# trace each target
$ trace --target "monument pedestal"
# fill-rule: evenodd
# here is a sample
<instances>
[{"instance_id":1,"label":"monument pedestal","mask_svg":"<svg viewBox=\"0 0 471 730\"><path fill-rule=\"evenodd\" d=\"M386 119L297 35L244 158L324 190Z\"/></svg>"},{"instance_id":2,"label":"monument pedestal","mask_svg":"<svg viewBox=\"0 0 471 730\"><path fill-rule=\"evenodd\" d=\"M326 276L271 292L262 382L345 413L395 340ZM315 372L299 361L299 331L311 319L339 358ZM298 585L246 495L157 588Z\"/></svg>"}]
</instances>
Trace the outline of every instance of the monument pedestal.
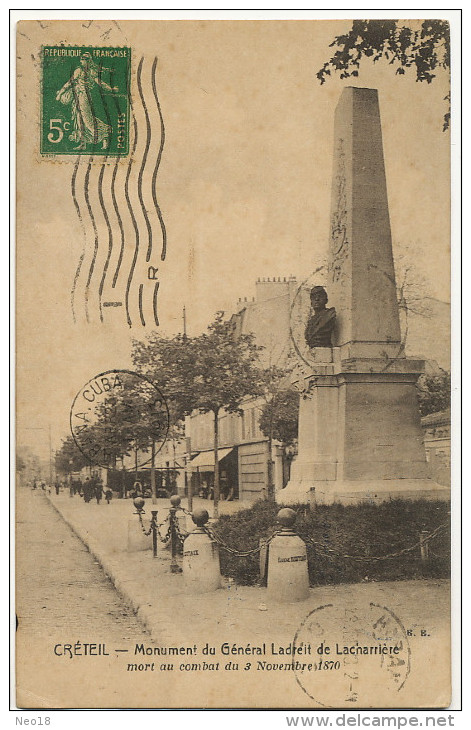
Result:
<instances>
[{"instance_id":1,"label":"monument pedestal","mask_svg":"<svg viewBox=\"0 0 471 730\"><path fill-rule=\"evenodd\" d=\"M449 490L433 482L429 477L417 400L416 381L423 369L423 361L403 358L354 358L342 361L340 348L332 348L330 362L314 364L310 372L305 372L298 378L298 386L302 393L300 404L298 457L292 466L291 478L286 488L277 492L277 501L284 504L312 501L318 503L340 502L350 504L366 500L377 502L395 498L418 499L449 499Z\"/></svg>"}]
</instances>

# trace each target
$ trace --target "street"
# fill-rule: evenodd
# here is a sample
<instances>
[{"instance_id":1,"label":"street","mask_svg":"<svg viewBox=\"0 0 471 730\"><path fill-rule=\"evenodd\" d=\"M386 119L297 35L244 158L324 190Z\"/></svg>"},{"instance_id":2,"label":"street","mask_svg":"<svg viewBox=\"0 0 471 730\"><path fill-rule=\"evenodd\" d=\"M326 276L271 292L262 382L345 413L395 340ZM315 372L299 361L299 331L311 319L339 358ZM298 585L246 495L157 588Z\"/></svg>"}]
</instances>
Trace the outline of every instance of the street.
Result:
<instances>
[{"instance_id":1,"label":"street","mask_svg":"<svg viewBox=\"0 0 471 730\"><path fill-rule=\"evenodd\" d=\"M74 661L54 653L56 643L101 643L106 636L107 653L112 654L115 647L128 646L131 641L153 643L149 634L121 599L112 584L88 550L49 503L44 492L18 489L16 502L17 528L16 568L17 572L16 613L18 622L17 640L18 702L26 707L59 706L56 697L66 694L76 706L80 706L80 697L88 681L99 689L100 681L89 668L85 674L80 660L90 661L90 657L75 657ZM127 655L115 654L109 657L96 656L94 665L100 676L108 676L121 665L120 658ZM108 702L119 702L119 687L113 690L114 699L108 698ZM24 687L36 687L33 694ZM55 651L62 653L62 646Z\"/></svg>"},{"instance_id":2,"label":"street","mask_svg":"<svg viewBox=\"0 0 471 730\"><path fill-rule=\"evenodd\" d=\"M18 627L26 633L55 636L62 630L79 635L93 626L93 631L115 641L139 637L148 640L149 636L128 607L123 603L112 584L88 550L67 525L40 491L33 492L25 489L17 492L17 570L23 574L28 573L28 579L18 581L17 598L17 611Z\"/></svg>"}]
</instances>

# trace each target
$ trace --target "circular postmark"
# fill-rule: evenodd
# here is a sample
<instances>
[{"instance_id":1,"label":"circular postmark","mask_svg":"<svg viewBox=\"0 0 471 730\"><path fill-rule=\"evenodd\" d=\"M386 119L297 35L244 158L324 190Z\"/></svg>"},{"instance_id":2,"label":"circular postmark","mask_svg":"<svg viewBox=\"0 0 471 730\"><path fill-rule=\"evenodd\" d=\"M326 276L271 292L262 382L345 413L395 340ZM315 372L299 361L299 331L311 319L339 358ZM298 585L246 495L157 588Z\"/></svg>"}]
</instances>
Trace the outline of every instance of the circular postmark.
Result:
<instances>
[{"instance_id":1,"label":"circular postmark","mask_svg":"<svg viewBox=\"0 0 471 730\"><path fill-rule=\"evenodd\" d=\"M309 613L298 628L293 643L293 667L296 680L301 689L313 700L323 707L362 707L377 706L378 701L387 702L388 698L402 689L410 672L410 647L405 629L396 615L386 607L371 602L365 605L352 607L329 604L318 607ZM304 652L306 645L310 647L311 664L297 661L296 656Z\"/></svg>"},{"instance_id":2,"label":"circular postmark","mask_svg":"<svg viewBox=\"0 0 471 730\"><path fill-rule=\"evenodd\" d=\"M153 453L158 453L166 441L169 427L169 410L166 400L159 388L147 377L129 370L114 369L103 372L88 381L79 391L73 401L70 412L70 426L72 435L78 448L92 464L108 468L113 467L119 459L125 469L125 457L133 456L129 469L143 466L151 461Z\"/></svg>"}]
</instances>

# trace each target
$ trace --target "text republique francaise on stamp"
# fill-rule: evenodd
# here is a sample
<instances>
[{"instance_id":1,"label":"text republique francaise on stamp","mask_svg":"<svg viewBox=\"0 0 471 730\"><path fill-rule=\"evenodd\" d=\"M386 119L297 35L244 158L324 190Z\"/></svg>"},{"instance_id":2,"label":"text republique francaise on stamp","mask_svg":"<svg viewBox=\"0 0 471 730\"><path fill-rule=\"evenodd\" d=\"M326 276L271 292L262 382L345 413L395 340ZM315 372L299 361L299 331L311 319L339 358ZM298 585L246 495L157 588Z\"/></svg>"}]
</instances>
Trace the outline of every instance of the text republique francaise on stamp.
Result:
<instances>
[{"instance_id":1,"label":"text republique francaise on stamp","mask_svg":"<svg viewBox=\"0 0 471 730\"><path fill-rule=\"evenodd\" d=\"M130 82L131 48L117 48L42 46L41 140L40 149L42 155L96 155L108 157L127 156L129 152Z\"/></svg>"}]
</instances>

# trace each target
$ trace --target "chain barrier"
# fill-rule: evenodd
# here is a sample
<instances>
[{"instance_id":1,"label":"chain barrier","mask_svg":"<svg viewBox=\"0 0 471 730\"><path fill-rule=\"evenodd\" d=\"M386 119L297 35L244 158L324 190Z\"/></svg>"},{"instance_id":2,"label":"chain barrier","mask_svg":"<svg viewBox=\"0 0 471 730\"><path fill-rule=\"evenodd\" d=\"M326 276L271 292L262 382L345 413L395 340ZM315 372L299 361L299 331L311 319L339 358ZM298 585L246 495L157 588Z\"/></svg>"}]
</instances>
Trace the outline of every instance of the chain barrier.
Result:
<instances>
[{"instance_id":1,"label":"chain barrier","mask_svg":"<svg viewBox=\"0 0 471 730\"><path fill-rule=\"evenodd\" d=\"M393 553L382 556L365 556L345 554L335 550L322 543L318 542L307 536L299 535L303 540L317 549L319 553L324 555L324 557L333 558L333 557L357 561L358 562L374 562L393 559L401 556L413 551L434 539L440 532L449 527L446 522L438 527L427 536L418 541L413 545Z\"/></svg>"},{"instance_id":2,"label":"chain barrier","mask_svg":"<svg viewBox=\"0 0 471 730\"><path fill-rule=\"evenodd\" d=\"M172 521L169 514L164 521L158 524L154 522L154 518L151 519L150 525L148 530L146 530L141 513L138 513L138 518L142 531L145 536L150 536L154 526L160 539L164 544L168 543L171 538L172 528ZM177 536L182 544L189 533L181 531L179 527L178 521L175 517L174 522L175 532ZM164 526L168 522L167 532L163 535L162 534L160 528ZM185 510L184 510L186 514L191 514Z\"/></svg>"},{"instance_id":3,"label":"chain barrier","mask_svg":"<svg viewBox=\"0 0 471 730\"><path fill-rule=\"evenodd\" d=\"M203 527L204 532L221 547L228 552L239 557L247 557L259 553L262 547L267 547L279 532L279 530L275 530L266 540L263 545L260 544L254 548L246 551L242 551L227 545L216 533L205 526Z\"/></svg>"},{"instance_id":4,"label":"chain barrier","mask_svg":"<svg viewBox=\"0 0 471 730\"><path fill-rule=\"evenodd\" d=\"M145 536L150 536L154 526L160 539L164 543L169 541L171 534L171 526L170 521L168 516L163 522L158 524L154 521L154 517L151 519L149 528L150 529L146 530L144 525L141 513L138 513L138 517L141 528ZM168 522L169 523L166 534L163 537L160 528Z\"/></svg>"},{"instance_id":5,"label":"chain barrier","mask_svg":"<svg viewBox=\"0 0 471 730\"><path fill-rule=\"evenodd\" d=\"M151 518L149 530L146 530L143 522L142 515L139 511L138 515L139 521L142 531L145 536L150 536L152 532L155 523L154 521L154 517Z\"/></svg>"},{"instance_id":6,"label":"chain barrier","mask_svg":"<svg viewBox=\"0 0 471 730\"><path fill-rule=\"evenodd\" d=\"M394 559L412 552L435 539L442 531L449 528L448 523L443 523L425 537L423 537L411 546L389 554L380 556L353 555L336 550L321 542L314 540L309 536L298 533L305 542L315 548L318 553L329 559L337 558L359 562L376 562ZM139 513L139 521L144 535L150 536L154 526L162 543L167 544L172 536L172 524L177 538L182 545L190 532L181 530L176 514L172 517L170 513L164 521L158 524L154 520L154 516L151 520L149 530L145 529L141 514ZM261 549L267 547L276 536L280 534L280 530L275 528L269 537L256 547L248 550L240 550L228 545L222 539L213 529L203 526L203 531L223 549L233 555L240 557L248 557L260 553ZM192 513L181 507L177 510L191 517ZM162 535L160 528L166 523L168 523L166 534ZM437 557L440 557L431 550L429 545L430 552Z\"/></svg>"},{"instance_id":7,"label":"chain barrier","mask_svg":"<svg viewBox=\"0 0 471 730\"><path fill-rule=\"evenodd\" d=\"M175 533L182 546L186 538L190 533L186 531L181 531L179 524L178 519L175 515L174 519L174 523ZM190 514L192 513L187 513Z\"/></svg>"},{"instance_id":8,"label":"chain barrier","mask_svg":"<svg viewBox=\"0 0 471 730\"><path fill-rule=\"evenodd\" d=\"M166 520L159 525L156 526L158 535L162 543L167 544L169 541L171 537L171 524L169 519L167 518ZM168 522L168 526L166 534L163 537L162 535L159 528L165 524L165 522Z\"/></svg>"}]
</instances>

